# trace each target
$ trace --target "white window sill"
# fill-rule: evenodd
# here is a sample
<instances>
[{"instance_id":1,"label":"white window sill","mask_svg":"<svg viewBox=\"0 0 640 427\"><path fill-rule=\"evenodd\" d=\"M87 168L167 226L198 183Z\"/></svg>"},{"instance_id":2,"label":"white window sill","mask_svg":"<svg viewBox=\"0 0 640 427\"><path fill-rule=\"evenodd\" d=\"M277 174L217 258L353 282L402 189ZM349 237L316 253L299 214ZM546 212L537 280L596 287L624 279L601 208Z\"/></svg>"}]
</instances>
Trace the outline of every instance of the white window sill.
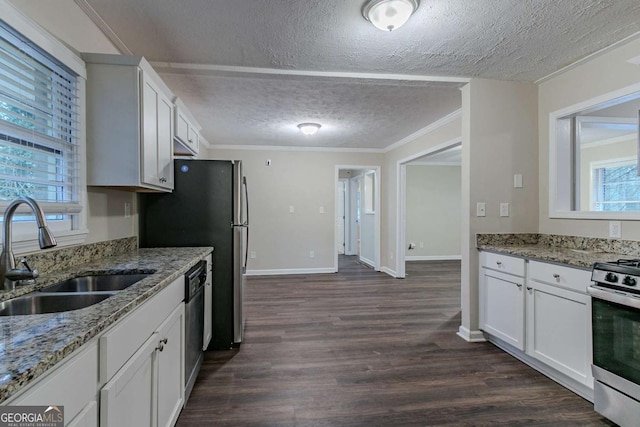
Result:
<instances>
[{"instance_id":1,"label":"white window sill","mask_svg":"<svg viewBox=\"0 0 640 427\"><path fill-rule=\"evenodd\" d=\"M85 242L89 232L86 228L82 230L70 230L56 232L55 230L52 230L57 242L57 248L82 244ZM14 238L12 240L12 250L14 254L22 254L34 252L41 250L38 243L37 232L28 236L14 234Z\"/></svg>"}]
</instances>

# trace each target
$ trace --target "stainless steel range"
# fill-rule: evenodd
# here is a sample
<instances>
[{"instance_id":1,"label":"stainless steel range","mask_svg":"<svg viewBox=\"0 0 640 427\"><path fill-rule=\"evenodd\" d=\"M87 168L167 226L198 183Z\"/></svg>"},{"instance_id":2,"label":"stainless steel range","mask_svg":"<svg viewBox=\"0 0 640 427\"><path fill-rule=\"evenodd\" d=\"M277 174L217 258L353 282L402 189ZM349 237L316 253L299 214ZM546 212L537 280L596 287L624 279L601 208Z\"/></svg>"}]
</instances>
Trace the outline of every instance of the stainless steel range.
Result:
<instances>
[{"instance_id":1,"label":"stainless steel range","mask_svg":"<svg viewBox=\"0 0 640 427\"><path fill-rule=\"evenodd\" d=\"M594 264L592 275L593 284L587 289L592 298L593 363L592 368L594 379L594 404L595 410L621 426L638 426L640 422L640 259L634 259Z\"/></svg>"}]
</instances>

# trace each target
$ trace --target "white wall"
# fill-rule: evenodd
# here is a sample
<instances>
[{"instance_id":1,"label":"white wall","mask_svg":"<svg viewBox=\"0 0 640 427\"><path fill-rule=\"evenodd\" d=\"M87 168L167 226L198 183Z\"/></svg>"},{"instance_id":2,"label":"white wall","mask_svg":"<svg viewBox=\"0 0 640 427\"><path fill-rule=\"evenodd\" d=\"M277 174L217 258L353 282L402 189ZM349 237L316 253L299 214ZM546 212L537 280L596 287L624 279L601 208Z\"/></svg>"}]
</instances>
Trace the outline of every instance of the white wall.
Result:
<instances>
[{"instance_id":1,"label":"white wall","mask_svg":"<svg viewBox=\"0 0 640 427\"><path fill-rule=\"evenodd\" d=\"M382 163L382 154L312 151L229 150L213 149L208 151L208 159L242 160L249 188L251 223L249 250L256 252L256 258L248 260L248 271L253 274L324 272L333 271L336 250L334 245L335 227L335 183L336 165L350 165L377 166ZM315 252L315 258L308 257L310 250ZM289 213L289 206L294 206L294 213ZM271 159L271 166L265 165L267 159ZM319 213L320 207L324 207L324 214Z\"/></svg>"},{"instance_id":2,"label":"white wall","mask_svg":"<svg viewBox=\"0 0 640 427\"><path fill-rule=\"evenodd\" d=\"M72 0L9 0L22 12L70 47L80 52L119 53L113 45ZM137 234L137 219L136 198L134 193L95 188L88 188L88 222L89 234L86 242L88 243L131 236ZM130 203L132 207L132 216L124 218L124 202Z\"/></svg>"},{"instance_id":3,"label":"white wall","mask_svg":"<svg viewBox=\"0 0 640 427\"><path fill-rule=\"evenodd\" d=\"M478 327L478 252L475 245L475 234L481 232L536 232L538 227L537 201L538 197L537 132L537 88L533 84L477 79L473 79L463 88L462 129L462 288L461 296L462 316L461 335L468 337L479 336ZM510 204L510 217L499 217L499 205L502 201ZM486 202L486 217L476 217L476 202ZM523 188L513 188L513 174L523 174Z\"/></svg>"},{"instance_id":4,"label":"white wall","mask_svg":"<svg viewBox=\"0 0 640 427\"><path fill-rule=\"evenodd\" d=\"M539 102L538 114L539 120L539 231L543 233L608 238L608 220L549 219L549 113L640 82L640 66L629 63L629 59L637 57L640 53L640 39L636 39L616 49L597 57L558 76L541 83L538 88ZM640 221L626 220L621 223L621 239L640 240Z\"/></svg>"},{"instance_id":5,"label":"white wall","mask_svg":"<svg viewBox=\"0 0 640 427\"><path fill-rule=\"evenodd\" d=\"M405 256L417 259L430 259L453 258L460 256L461 231L461 166L427 165L406 165L406 221ZM409 243L415 243L416 249L408 250Z\"/></svg>"}]
</instances>

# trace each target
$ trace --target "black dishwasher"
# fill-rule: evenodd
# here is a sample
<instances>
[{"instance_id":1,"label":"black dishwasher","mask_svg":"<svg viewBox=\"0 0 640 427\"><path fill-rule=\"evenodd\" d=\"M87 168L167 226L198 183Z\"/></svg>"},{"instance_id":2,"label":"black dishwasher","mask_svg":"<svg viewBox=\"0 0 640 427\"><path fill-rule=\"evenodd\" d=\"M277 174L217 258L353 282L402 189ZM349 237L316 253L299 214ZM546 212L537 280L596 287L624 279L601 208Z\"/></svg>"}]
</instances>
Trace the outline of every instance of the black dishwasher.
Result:
<instances>
[{"instance_id":1,"label":"black dishwasher","mask_svg":"<svg viewBox=\"0 0 640 427\"><path fill-rule=\"evenodd\" d=\"M206 261L202 260L188 271L185 276L185 402L186 402L192 390L203 360L204 305L204 287L207 275L207 265Z\"/></svg>"}]
</instances>

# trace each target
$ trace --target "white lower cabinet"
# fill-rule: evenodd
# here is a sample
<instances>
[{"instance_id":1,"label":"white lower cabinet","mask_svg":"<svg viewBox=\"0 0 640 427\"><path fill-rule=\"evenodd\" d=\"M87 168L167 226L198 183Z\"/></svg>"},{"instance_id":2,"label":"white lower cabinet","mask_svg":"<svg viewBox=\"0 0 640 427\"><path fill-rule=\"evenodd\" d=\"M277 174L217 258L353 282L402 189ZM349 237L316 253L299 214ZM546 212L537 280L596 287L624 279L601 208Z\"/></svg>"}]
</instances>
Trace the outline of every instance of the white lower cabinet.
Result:
<instances>
[{"instance_id":1,"label":"white lower cabinet","mask_svg":"<svg viewBox=\"0 0 640 427\"><path fill-rule=\"evenodd\" d=\"M543 372L585 397L592 397L593 383L591 372L592 350L591 321L591 301L585 289L591 284L589 271L548 263L524 260L520 258L481 252L480 259L479 313L480 329L514 348L512 353L538 368ZM502 273L508 265L508 271L522 272L524 277ZM496 271L497 266L501 267L502 271ZM519 262L524 267L520 271Z\"/></svg>"},{"instance_id":2,"label":"white lower cabinet","mask_svg":"<svg viewBox=\"0 0 640 427\"><path fill-rule=\"evenodd\" d=\"M68 427L94 427L98 425L98 406L96 401L92 401L83 408L83 409L72 421L67 424Z\"/></svg>"},{"instance_id":3,"label":"white lower cabinet","mask_svg":"<svg viewBox=\"0 0 640 427\"><path fill-rule=\"evenodd\" d=\"M506 265L516 266L515 272L524 271L524 260L515 258L492 254L488 256L481 255L480 282L480 329L502 340L523 351L525 344L524 290L523 292L524 277L496 270Z\"/></svg>"},{"instance_id":4,"label":"white lower cabinet","mask_svg":"<svg viewBox=\"0 0 640 427\"><path fill-rule=\"evenodd\" d=\"M185 345L184 338L185 322L184 303L177 308L158 329L159 342L156 360L157 370L157 425L161 427L173 426L177 420L184 403L185 365Z\"/></svg>"},{"instance_id":5,"label":"white lower cabinet","mask_svg":"<svg viewBox=\"0 0 640 427\"><path fill-rule=\"evenodd\" d=\"M593 389L593 380L591 372L592 348L590 298L586 292L586 288L590 283L590 273L587 271L532 261L529 266L529 279L527 283L526 307L527 317L527 354L588 387ZM565 279L574 279L566 281L567 285L562 284ZM547 274L550 269L553 273Z\"/></svg>"},{"instance_id":6,"label":"white lower cabinet","mask_svg":"<svg viewBox=\"0 0 640 427\"><path fill-rule=\"evenodd\" d=\"M182 303L153 334L101 390L101 427L113 427L172 426L176 421L183 405L184 391L184 359L183 353L184 307Z\"/></svg>"},{"instance_id":7,"label":"white lower cabinet","mask_svg":"<svg viewBox=\"0 0 640 427\"><path fill-rule=\"evenodd\" d=\"M183 295L184 279L180 278L154 298L156 303L148 307L149 312L141 311L133 315L101 338L101 343L105 343L105 352L107 360L102 364L103 370L110 377L100 392L100 425L104 427L115 427L174 426L184 402L184 303L174 298L178 292ZM147 338L116 372L112 377L108 373L115 369L108 362L108 349L121 349L118 355L118 361L123 349L130 347L130 337L138 335L149 328L149 319L158 312L155 310L170 303L175 307L169 316L162 320L161 324L155 323L156 329L147 334Z\"/></svg>"},{"instance_id":8,"label":"white lower cabinet","mask_svg":"<svg viewBox=\"0 0 640 427\"><path fill-rule=\"evenodd\" d=\"M64 406L64 420L71 420L79 426L89 425L96 426L95 421L92 425L89 421L97 418L98 356L98 342L94 341L79 350L77 354L73 355L59 367L49 373L14 398L7 401L2 405L36 405L48 406L53 405Z\"/></svg>"}]
</instances>

